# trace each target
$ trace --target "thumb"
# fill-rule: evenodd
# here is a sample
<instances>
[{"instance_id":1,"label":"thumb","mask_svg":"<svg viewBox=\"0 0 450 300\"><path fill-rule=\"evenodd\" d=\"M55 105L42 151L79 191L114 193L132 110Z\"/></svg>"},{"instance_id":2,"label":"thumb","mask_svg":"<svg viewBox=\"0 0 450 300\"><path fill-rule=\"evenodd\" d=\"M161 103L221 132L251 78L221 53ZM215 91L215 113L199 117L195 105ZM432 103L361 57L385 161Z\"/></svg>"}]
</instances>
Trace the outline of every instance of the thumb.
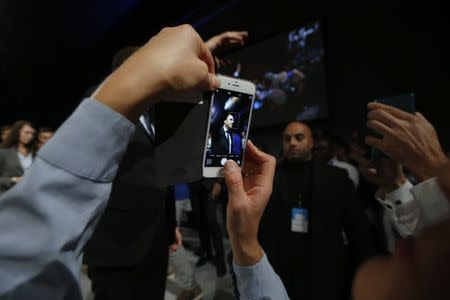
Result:
<instances>
[{"instance_id":1,"label":"thumb","mask_svg":"<svg viewBox=\"0 0 450 300\"><path fill-rule=\"evenodd\" d=\"M216 90L221 87L219 86L221 85L220 80L216 75L212 73L208 73L206 78L200 82L199 86L197 86L197 90L201 90L201 92L208 91L212 91ZM184 102L199 102L199 100L198 99L202 99L202 93L200 97L200 98L197 97L197 101L193 101L189 100L190 101L181 101ZM194 99L191 97L190 97L190 98ZM186 98L188 97L183 97Z\"/></svg>"},{"instance_id":2,"label":"thumb","mask_svg":"<svg viewBox=\"0 0 450 300\"><path fill-rule=\"evenodd\" d=\"M208 90L215 90L219 88L220 88L221 83L219 79L215 74L209 73L208 76Z\"/></svg>"},{"instance_id":3,"label":"thumb","mask_svg":"<svg viewBox=\"0 0 450 300\"><path fill-rule=\"evenodd\" d=\"M235 205L239 204L243 201L245 201L246 195L243 184L243 180L240 168L233 160L228 160L225 165L224 170L224 175L228 190L230 204Z\"/></svg>"}]
</instances>

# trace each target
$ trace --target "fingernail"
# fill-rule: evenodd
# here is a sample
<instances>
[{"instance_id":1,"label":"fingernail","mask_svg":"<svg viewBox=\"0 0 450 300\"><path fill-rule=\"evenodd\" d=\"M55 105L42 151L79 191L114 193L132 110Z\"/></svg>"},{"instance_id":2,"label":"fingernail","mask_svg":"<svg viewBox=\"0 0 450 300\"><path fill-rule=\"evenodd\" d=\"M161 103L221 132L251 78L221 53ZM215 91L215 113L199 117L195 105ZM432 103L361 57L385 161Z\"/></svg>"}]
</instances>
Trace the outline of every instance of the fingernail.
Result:
<instances>
[{"instance_id":1,"label":"fingernail","mask_svg":"<svg viewBox=\"0 0 450 300\"><path fill-rule=\"evenodd\" d=\"M224 167L225 172L230 173L234 172L238 172L239 170L239 168L237 164L232 160L227 160Z\"/></svg>"}]
</instances>

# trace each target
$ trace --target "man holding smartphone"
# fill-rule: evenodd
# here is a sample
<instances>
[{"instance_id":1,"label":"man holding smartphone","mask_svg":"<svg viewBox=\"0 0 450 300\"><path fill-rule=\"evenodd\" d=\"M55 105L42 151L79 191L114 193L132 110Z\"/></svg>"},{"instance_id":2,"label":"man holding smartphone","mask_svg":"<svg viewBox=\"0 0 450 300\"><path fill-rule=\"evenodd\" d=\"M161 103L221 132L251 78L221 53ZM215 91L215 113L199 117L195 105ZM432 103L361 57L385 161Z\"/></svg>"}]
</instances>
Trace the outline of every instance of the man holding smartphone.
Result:
<instances>
[{"instance_id":1,"label":"man holding smartphone","mask_svg":"<svg viewBox=\"0 0 450 300\"><path fill-rule=\"evenodd\" d=\"M172 189L160 188L157 183L157 162L155 158L156 147L155 136L158 124L153 124L151 114L147 110L139 119L112 186L112 190L105 212L102 216L94 233L86 248L85 261L88 265L88 274L92 281L92 288L97 300L122 299L164 299L168 260L168 245L181 243L181 235L175 235L175 205ZM237 45L243 45L247 32L227 32L216 36L207 41L205 45L214 53L222 48ZM119 65L139 48L125 48L124 54L118 55L114 62ZM177 168L167 164L166 168Z\"/></svg>"},{"instance_id":2,"label":"man holding smartphone","mask_svg":"<svg viewBox=\"0 0 450 300\"><path fill-rule=\"evenodd\" d=\"M134 124L149 106L158 102L163 94L176 97L188 93L215 89L221 84L214 74L214 63L212 55L200 37L191 26L186 25L163 30L142 47L103 82L91 98L84 100L73 114L68 118L55 135L38 154L29 172L19 183L0 198L0 258L0 299L13 299L80 300L81 296L78 277L80 270L82 254L86 242L90 237L101 216L106 214L105 209L120 162L135 129ZM148 282L137 282L132 286L118 286L117 282L110 283L112 289L128 290L130 294L120 299L157 299L153 294L148 295ZM109 233L114 236L122 227L113 227ZM180 68L180 63L186 63L184 68ZM168 255L167 243L164 250ZM150 219L140 219L142 223ZM126 239L122 245L128 246ZM133 189L140 190L138 185ZM184 47L176 47L181 43Z\"/></svg>"}]
</instances>

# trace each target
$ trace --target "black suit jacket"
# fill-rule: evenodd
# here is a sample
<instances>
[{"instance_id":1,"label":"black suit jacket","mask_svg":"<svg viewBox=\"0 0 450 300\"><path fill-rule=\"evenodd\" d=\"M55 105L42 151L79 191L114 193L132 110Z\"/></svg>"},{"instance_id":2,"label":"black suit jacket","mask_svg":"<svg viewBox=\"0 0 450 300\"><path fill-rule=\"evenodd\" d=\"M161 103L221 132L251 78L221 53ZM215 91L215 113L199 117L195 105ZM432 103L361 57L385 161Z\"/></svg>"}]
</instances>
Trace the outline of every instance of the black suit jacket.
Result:
<instances>
[{"instance_id":1,"label":"black suit jacket","mask_svg":"<svg viewBox=\"0 0 450 300\"><path fill-rule=\"evenodd\" d=\"M226 136L226 135L222 125L219 130L218 129L212 137L211 144L211 150L213 154L228 154L229 152L229 141ZM231 140L231 143L233 143L233 138L232 133L233 132L229 131ZM231 148L232 150L232 146L231 144Z\"/></svg>"},{"instance_id":2,"label":"black suit jacket","mask_svg":"<svg viewBox=\"0 0 450 300\"><path fill-rule=\"evenodd\" d=\"M311 265L311 299L322 300L345 299L349 297L349 292L352 277L356 267L364 260L373 254L372 244L370 237L368 221L352 184L344 170L317 162L313 162L312 171L312 199L311 214L312 218ZM284 173L279 164L275 176L273 193L262 219L259 234L260 243L268 256L270 262L285 284L289 282L286 286L292 300L298 299L293 292L296 288L295 281L295 274L287 250L290 244L291 208L288 204L290 199L286 199ZM347 239L346 245L342 232L343 230Z\"/></svg>"},{"instance_id":3,"label":"black suit jacket","mask_svg":"<svg viewBox=\"0 0 450 300\"><path fill-rule=\"evenodd\" d=\"M91 238L86 247L84 259L86 264L100 266L134 266L146 256L151 248L156 243L164 243L168 245L174 240L175 212L173 190L156 188L154 184L156 176L154 156L154 145L141 123L137 121L135 134L131 139L120 166L116 177L113 182L111 194L106 208ZM167 233L168 239L161 240L161 233Z\"/></svg>"}]
</instances>

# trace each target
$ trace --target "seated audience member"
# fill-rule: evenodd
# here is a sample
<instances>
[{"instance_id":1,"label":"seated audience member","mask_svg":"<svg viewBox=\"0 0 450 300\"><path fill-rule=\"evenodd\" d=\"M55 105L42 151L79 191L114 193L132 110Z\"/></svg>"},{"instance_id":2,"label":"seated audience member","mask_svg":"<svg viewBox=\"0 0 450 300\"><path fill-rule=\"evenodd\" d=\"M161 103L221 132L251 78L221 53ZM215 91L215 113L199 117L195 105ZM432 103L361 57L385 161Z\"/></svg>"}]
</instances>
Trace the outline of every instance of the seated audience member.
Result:
<instances>
[{"instance_id":1,"label":"seated audience member","mask_svg":"<svg viewBox=\"0 0 450 300\"><path fill-rule=\"evenodd\" d=\"M192 27L186 25L163 29L106 79L90 99L83 101L77 109L42 150L38 152L35 162L23 180L0 198L0 266L0 299L82 299L77 278L80 271L82 251L105 207L111 190L111 183L116 174L120 160L134 131L134 123L150 105L160 100L162 96L178 97L187 93L197 93L218 88L220 84L214 73L214 60L206 45Z\"/></svg>"},{"instance_id":2,"label":"seated audience member","mask_svg":"<svg viewBox=\"0 0 450 300\"><path fill-rule=\"evenodd\" d=\"M0 152L0 195L2 194L18 182L19 182L26 171L30 168L33 161L32 143L34 138L35 130L30 122L21 120L16 122L12 127L11 131Z\"/></svg>"}]
</instances>

